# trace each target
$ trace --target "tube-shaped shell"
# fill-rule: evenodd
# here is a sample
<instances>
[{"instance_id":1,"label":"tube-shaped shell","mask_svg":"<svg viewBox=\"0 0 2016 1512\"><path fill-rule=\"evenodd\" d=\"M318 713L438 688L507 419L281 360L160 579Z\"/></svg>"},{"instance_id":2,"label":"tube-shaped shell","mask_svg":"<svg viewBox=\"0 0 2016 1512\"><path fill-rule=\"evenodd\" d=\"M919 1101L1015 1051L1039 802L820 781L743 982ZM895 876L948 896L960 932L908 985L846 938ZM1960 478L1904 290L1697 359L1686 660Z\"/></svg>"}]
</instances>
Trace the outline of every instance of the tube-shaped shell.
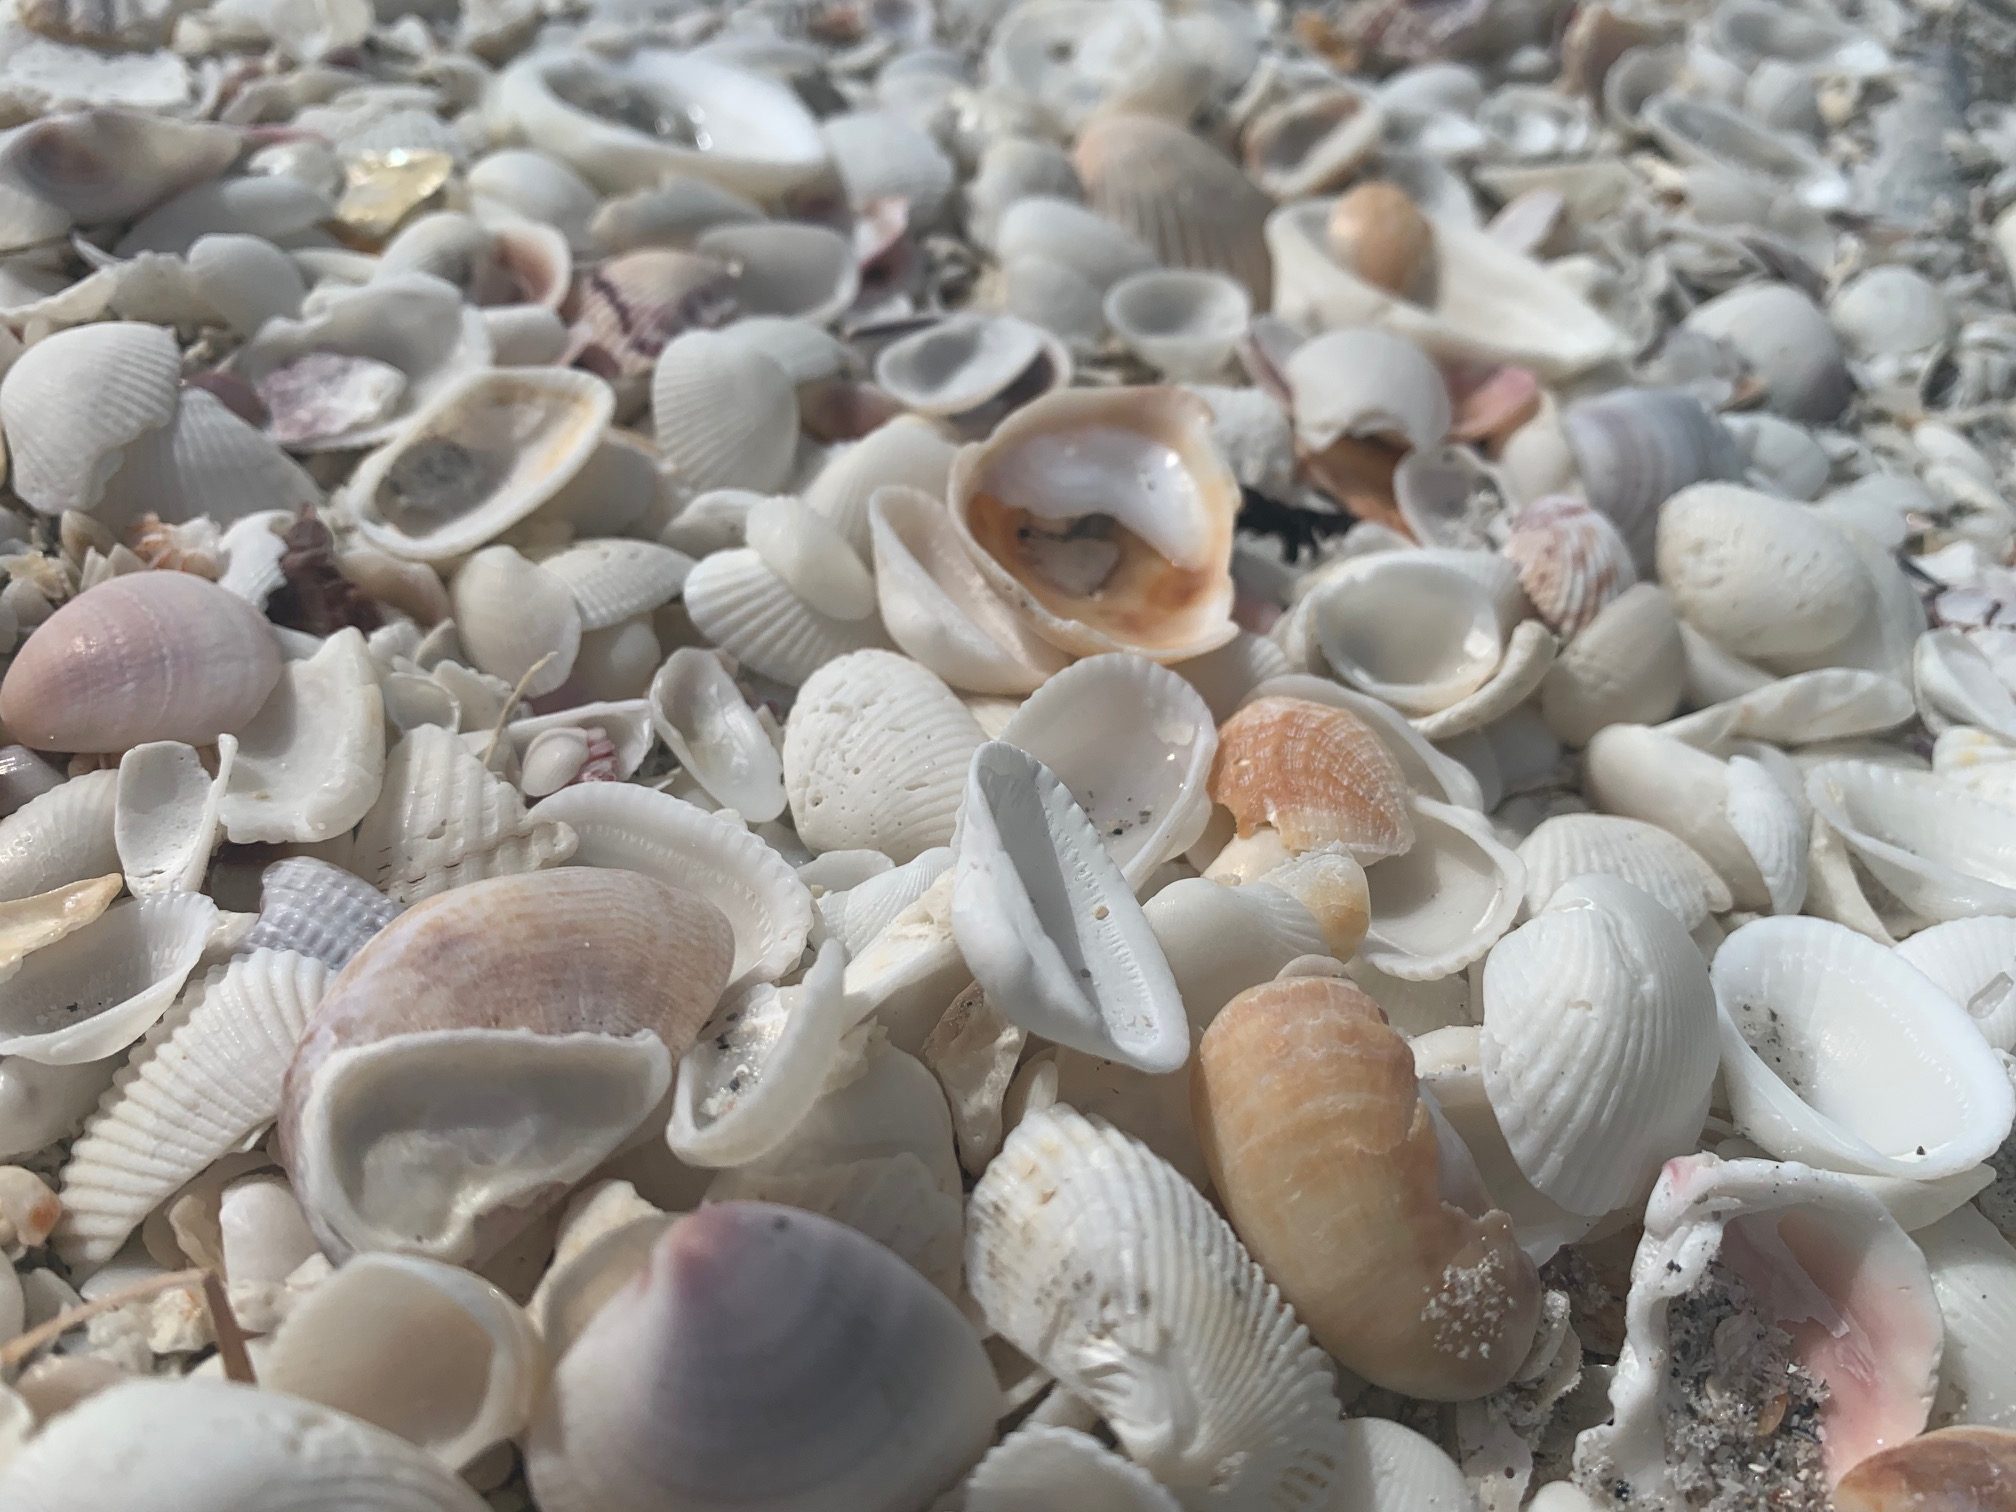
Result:
<instances>
[{"instance_id":1,"label":"tube-shaped shell","mask_svg":"<svg viewBox=\"0 0 2016 1512\"><path fill-rule=\"evenodd\" d=\"M38 627L12 661L0 686L0 719L19 742L36 748L82 752L119 752L148 741L173 740L204 746L250 722L280 676L280 657L272 635L257 610L235 595L193 574L156 570L110 578L76 596Z\"/></svg>"},{"instance_id":2,"label":"tube-shaped shell","mask_svg":"<svg viewBox=\"0 0 2016 1512\"><path fill-rule=\"evenodd\" d=\"M1503 1211L1474 1216L1445 1201L1437 1169L1443 1155L1433 1114L1419 1096L1408 1044L1363 991L1340 979L1283 979L1242 993L1218 1015L1200 1042L1192 1092L1198 1135L1218 1191L1237 1229L1321 1344L1348 1368L1387 1388L1434 1400L1466 1400L1503 1387L1523 1362L1537 1322L1541 1286Z\"/></svg>"},{"instance_id":3,"label":"tube-shaped shell","mask_svg":"<svg viewBox=\"0 0 2016 1512\"><path fill-rule=\"evenodd\" d=\"M1292 698L1264 696L1244 706L1221 726L1210 784L1211 798L1231 812L1240 835L1250 835L1263 825L1275 829L1292 852L1339 844L1363 864L1406 852L1415 839L1406 781L1399 767L1372 729L1349 710Z\"/></svg>"},{"instance_id":4,"label":"tube-shaped shell","mask_svg":"<svg viewBox=\"0 0 2016 1512\"><path fill-rule=\"evenodd\" d=\"M527 1446L531 1485L543 1512L658 1512L675 1507L797 1512L844 1506L867 1512L909 1512L948 1487L986 1447L999 1406L995 1377L975 1334L953 1305L887 1249L830 1219L765 1203L733 1202L709 1205L679 1220L652 1245L642 1269L596 1311L561 1357Z\"/></svg>"}]
</instances>

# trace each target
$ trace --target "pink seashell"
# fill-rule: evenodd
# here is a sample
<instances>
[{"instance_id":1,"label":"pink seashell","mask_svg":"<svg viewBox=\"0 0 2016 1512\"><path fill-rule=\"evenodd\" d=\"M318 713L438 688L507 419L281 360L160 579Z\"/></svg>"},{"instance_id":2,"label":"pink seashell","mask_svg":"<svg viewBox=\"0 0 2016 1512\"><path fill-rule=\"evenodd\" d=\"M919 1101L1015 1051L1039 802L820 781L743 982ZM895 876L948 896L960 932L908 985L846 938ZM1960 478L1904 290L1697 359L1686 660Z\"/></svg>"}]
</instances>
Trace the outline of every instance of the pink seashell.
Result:
<instances>
[{"instance_id":1,"label":"pink seashell","mask_svg":"<svg viewBox=\"0 0 2016 1512\"><path fill-rule=\"evenodd\" d=\"M1521 585L1542 619L1565 638L1577 634L1611 600L1638 580L1629 547L1611 520L1578 497L1558 494L1526 504L1515 516L1503 553L1516 565Z\"/></svg>"}]
</instances>

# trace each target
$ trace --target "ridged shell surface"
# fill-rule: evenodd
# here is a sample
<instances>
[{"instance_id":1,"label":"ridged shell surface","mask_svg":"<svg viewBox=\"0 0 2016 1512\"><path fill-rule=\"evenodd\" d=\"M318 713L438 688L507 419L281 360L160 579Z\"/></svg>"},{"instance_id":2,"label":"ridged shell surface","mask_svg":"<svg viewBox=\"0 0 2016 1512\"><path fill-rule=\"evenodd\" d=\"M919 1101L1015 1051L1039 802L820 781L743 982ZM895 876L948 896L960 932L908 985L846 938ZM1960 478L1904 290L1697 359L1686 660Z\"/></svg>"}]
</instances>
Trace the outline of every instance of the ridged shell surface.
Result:
<instances>
[{"instance_id":1,"label":"ridged shell surface","mask_svg":"<svg viewBox=\"0 0 2016 1512\"><path fill-rule=\"evenodd\" d=\"M1407 805L1408 786L1398 766L1371 727L1351 712L1298 699L1264 696L1244 706L1221 726L1210 785L1211 797L1230 811L1242 835L1264 825L1275 828L1292 851L1339 843L1363 863L1406 852L1415 836Z\"/></svg>"},{"instance_id":2,"label":"ridged shell surface","mask_svg":"<svg viewBox=\"0 0 2016 1512\"><path fill-rule=\"evenodd\" d=\"M329 863L306 857L293 857L271 864L261 875L260 907L257 919L245 941L246 951L269 949L295 952L318 959L334 970L341 970L361 947L400 911L400 906L359 877Z\"/></svg>"},{"instance_id":3,"label":"ridged shell surface","mask_svg":"<svg viewBox=\"0 0 2016 1512\"><path fill-rule=\"evenodd\" d=\"M1608 602L1636 582L1637 576L1628 545L1608 518L1574 496L1557 496L1528 503L1513 516L1504 550L1519 569L1521 585L1543 620L1562 636L1572 637L1592 621Z\"/></svg>"},{"instance_id":4,"label":"ridged shell surface","mask_svg":"<svg viewBox=\"0 0 2016 1512\"><path fill-rule=\"evenodd\" d=\"M1072 157L1092 208L1142 238L1166 266L1215 270L1237 278L1263 308L1273 288L1271 264L1263 232L1272 201L1230 159L1174 122L1147 115L1116 113L1096 118L1079 138Z\"/></svg>"},{"instance_id":5,"label":"ridged shell surface","mask_svg":"<svg viewBox=\"0 0 2016 1512\"><path fill-rule=\"evenodd\" d=\"M791 586L752 549L738 548L713 552L696 564L684 585L683 602L689 618L710 641L759 674L790 685L801 685L823 666L850 653L888 647L888 638L875 614L850 621L822 613L793 593Z\"/></svg>"},{"instance_id":6,"label":"ridged shell surface","mask_svg":"<svg viewBox=\"0 0 2016 1512\"><path fill-rule=\"evenodd\" d=\"M786 482L796 450L799 420L797 397L788 374L769 357L720 333L691 332L672 341L659 356L652 378L652 408L656 438L668 473L676 484L692 494L723 486L770 492Z\"/></svg>"},{"instance_id":7,"label":"ridged shell surface","mask_svg":"<svg viewBox=\"0 0 2016 1512\"><path fill-rule=\"evenodd\" d=\"M1098 1440L1078 1430L1029 1422L1002 1440L976 1467L963 1486L967 1512L1042 1512L1067 1503L1082 1512L1181 1512L1175 1497L1143 1469L1103 1446Z\"/></svg>"},{"instance_id":8,"label":"ridged shell surface","mask_svg":"<svg viewBox=\"0 0 2016 1512\"><path fill-rule=\"evenodd\" d=\"M2000 1051L2016 1050L2016 917L1985 916L1951 921L1915 933L1896 947L1896 953L1932 980L1941 990L1965 1007L1990 1043Z\"/></svg>"},{"instance_id":9,"label":"ridged shell surface","mask_svg":"<svg viewBox=\"0 0 2016 1512\"><path fill-rule=\"evenodd\" d=\"M44 513L91 509L117 466L123 449L142 435L170 424L176 410L181 358L173 332L161 327L127 322L103 322L56 333L39 342L10 367L0 385L0 417L10 454L11 484L24 500ZM75 402L82 393L92 396L88 405Z\"/></svg>"},{"instance_id":10,"label":"ridged shell surface","mask_svg":"<svg viewBox=\"0 0 2016 1512\"><path fill-rule=\"evenodd\" d=\"M117 769L106 769L73 777L34 797L0 822L0 895L10 902L93 876L120 870L114 835Z\"/></svg>"},{"instance_id":11,"label":"ridged shell surface","mask_svg":"<svg viewBox=\"0 0 2016 1512\"><path fill-rule=\"evenodd\" d=\"M1566 813L1543 821L1517 849L1527 873L1525 901L1529 912L1538 914L1563 884L1592 872L1621 879L1664 905L1689 929L1732 906L1729 890L1710 865L1679 838L1653 824L1610 815Z\"/></svg>"}]
</instances>

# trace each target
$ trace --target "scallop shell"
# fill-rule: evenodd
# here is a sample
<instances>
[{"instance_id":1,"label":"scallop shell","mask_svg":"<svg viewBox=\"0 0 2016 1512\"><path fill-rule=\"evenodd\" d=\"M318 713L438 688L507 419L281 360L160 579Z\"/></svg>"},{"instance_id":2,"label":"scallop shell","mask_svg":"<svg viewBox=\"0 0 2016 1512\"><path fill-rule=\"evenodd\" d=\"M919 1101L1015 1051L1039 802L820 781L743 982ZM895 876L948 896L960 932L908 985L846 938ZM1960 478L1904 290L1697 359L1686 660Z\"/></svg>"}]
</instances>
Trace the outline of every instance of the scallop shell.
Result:
<instances>
[{"instance_id":1,"label":"scallop shell","mask_svg":"<svg viewBox=\"0 0 2016 1512\"><path fill-rule=\"evenodd\" d=\"M1739 481L1743 474L1742 453L1722 422L1696 396L1678 389L1629 388L1577 400L1562 412L1561 423L1580 483L1591 504L1618 525L1640 569L1652 565L1655 526L1661 504L1684 488L1700 482Z\"/></svg>"},{"instance_id":2,"label":"scallop shell","mask_svg":"<svg viewBox=\"0 0 2016 1512\"><path fill-rule=\"evenodd\" d=\"M1646 822L1602 814L1564 814L1546 819L1518 846L1518 854L1527 874L1526 907L1536 916L1567 881L1592 874L1617 878L1665 905L1689 931L1733 905L1728 887L1708 863L1675 835Z\"/></svg>"},{"instance_id":3,"label":"scallop shell","mask_svg":"<svg viewBox=\"0 0 2016 1512\"><path fill-rule=\"evenodd\" d=\"M1528 503L1512 517L1504 551L1519 569L1521 586L1543 620L1561 635L1572 638L1595 618L1602 608L1638 580L1628 545L1608 518L1574 496L1555 496Z\"/></svg>"},{"instance_id":4,"label":"scallop shell","mask_svg":"<svg viewBox=\"0 0 2016 1512\"><path fill-rule=\"evenodd\" d=\"M1952 1175L1983 1160L2007 1137L2016 1108L2008 1077L1964 1008L1894 953L1841 925L1814 919L1758 920L1734 931L1716 952L1712 974L1721 1009L1724 1083L1737 1129L1776 1155L1852 1172L1931 1179Z\"/></svg>"},{"instance_id":5,"label":"scallop shell","mask_svg":"<svg viewBox=\"0 0 2016 1512\"><path fill-rule=\"evenodd\" d=\"M1811 770L1806 793L1818 819L1837 831L1858 860L1906 907L1933 923L1981 914L2016 911L2016 813L1979 797L1943 777L1860 762L1827 762Z\"/></svg>"},{"instance_id":6,"label":"scallop shell","mask_svg":"<svg viewBox=\"0 0 2016 1512\"><path fill-rule=\"evenodd\" d=\"M235 743L230 736L220 736L215 776L206 769L194 748L175 742L159 742L133 747L120 758L113 836L129 891L136 897L199 888L209 869L211 854L219 840L219 806L234 766Z\"/></svg>"},{"instance_id":7,"label":"scallop shell","mask_svg":"<svg viewBox=\"0 0 2016 1512\"><path fill-rule=\"evenodd\" d=\"M1917 932L1896 947L1896 953L1966 1009L1990 1044L1999 1051L2016 1051L2016 918L1987 916L1950 921Z\"/></svg>"},{"instance_id":8,"label":"scallop shell","mask_svg":"<svg viewBox=\"0 0 2016 1512\"><path fill-rule=\"evenodd\" d=\"M359 823L377 799L386 769L383 703L376 673L360 631L347 628L326 639L310 658L283 663L279 682L253 719L242 728L219 812L226 834L234 842L325 841Z\"/></svg>"},{"instance_id":9,"label":"scallop shell","mask_svg":"<svg viewBox=\"0 0 2016 1512\"><path fill-rule=\"evenodd\" d=\"M1497 942L1483 969L1482 1065L1492 1111L1522 1172L1538 1191L1570 1211L1596 1217L1637 1201L1668 1157L1693 1149L1705 1120L1719 1057L1713 992L1706 967L1681 920L1647 894L1613 877L1583 874L1553 893L1544 911Z\"/></svg>"},{"instance_id":10,"label":"scallop shell","mask_svg":"<svg viewBox=\"0 0 2016 1512\"><path fill-rule=\"evenodd\" d=\"M870 572L832 523L798 499L787 495L760 499L751 506L745 521L745 536L748 546L813 613L852 623L871 618L877 606Z\"/></svg>"},{"instance_id":11,"label":"scallop shell","mask_svg":"<svg viewBox=\"0 0 2016 1512\"><path fill-rule=\"evenodd\" d=\"M1139 358L1170 381L1201 381L1224 370L1252 315L1252 301L1246 287L1227 274L1195 269L1153 269L1124 278L1107 291L1102 305L1105 322Z\"/></svg>"},{"instance_id":12,"label":"scallop shell","mask_svg":"<svg viewBox=\"0 0 2016 1512\"><path fill-rule=\"evenodd\" d=\"M461 563L449 585L458 637L469 663L481 672L522 689L525 696L537 698L560 688L570 676L581 646L582 618L569 585L513 548L499 545L478 549Z\"/></svg>"},{"instance_id":13,"label":"scallop shell","mask_svg":"<svg viewBox=\"0 0 2016 1512\"><path fill-rule=\"evenodd\" d=\"M780 753L717 654L689 646L671 654L652 681L650 699L654 726L681 764L715 801L753 823L767 822L781 815L786 805L784 774Z\"/></svg>"},{"instance_id":14,"label":"scallop shell","mask_svg":"<svg viewBox=\"0 0 2016 1512\"><path fill-rule=\"evenodd\" d=\"M309 1017L335 973L324 962L290 951L258 949L214 970L180 997L117 1073L113 1085L71 1149L59 1181L65 1212L54 1239L58 1252L74 1271L94 1270L109 1260L144 1217L223 1155L242 1148L271 1122L279 1109L282 1079Z\"/></svg>"},{"instance_id":15,"label":"scallop shell","mask_svg":"<svg viewBox=\"0 0 2016 1512\"><path fill-rule=\"evenodd\" d=\"M1249 694L1248 703L1271 697L1291 699L1346 710L1365 724L1399 767L1405 786L1425 796L1481 811L1485 807L1480 786L1469 770L1434 747L1413 724L1386 703L1322 677L1293 673L1264 680Z\"/></svg>"},{"instance_id":16,"label":"scallop shell","mask_svg":"<svg viewBox=\"0 0 2016 1512\"><path fill-rule=\"evenodd\" d=\"M1221 729L1210 785L1211 799L1229 809L1242 836L1264 825L1276 830L1291 852L1338 844L1364 863L1404 853L1414 842L1405 777L1373 730L1351 711L1283 697L1263 696L1243 706Z\"/></svg>"},{"instance_id":17,"label":"scallop shell","mask_svg":"<svg viewBox=\"0 0 2016 1512\"><path fill-rule=\"evenodd\" d=\"M787 481L796 452L799 426L798 400L788 374L771 357L722 333L693 330L670 341L658 358L651 385L654 432L667 475L690 495L725 486L768 492Z\"/></svg>"},{"instance_id":18,"label":"scallop shell","mask_svg":"<svg viewBox=\"0 0 2016 1512\"><path fill-rule=\"evenodd\" d=\"M1382 972L1410 981L1427 981L1452 974L1482 957L1510 926L1522 902L1526 886L1525 869L1517 856L1498 842L1487 821L1475 811L1417 797L1409 800L1416 842L1404 854L1387 858L1366 869L1371 911L1361 958Z\"/></svg>"},{"instance_id":19,"label":"scallop shell","mask_svg":"<svg viewBox=\"0 0 2016 1512\"><path fill-rule=\"evenodd\" d=\"M1180 1512L1180 1503L1154 1477L1084 1433L1031 1421L1004 1438L977 1465L962 1487L966 1512L1043 1512L1066 1503L1083 1512Z\"/></svg>"},{"instance_id":20,"label":"scallop shell","mask_svg":"<svg viewBox=\"0 0 2016 1512\"><path fill-rule=\"evenodd\" d=\"M244 943L245 951L269 949L298 952L339 970L399 912L399 906L360 878L326 862L307 857L291 857L274 863L262 871L259 915Z\"/></svg>"},{"instance_id":21,"label":"scallop shell","mask_svg":"<svg viewBox=\"0 0 2016 1512\"><path fill-rule=\"evenodd\" d=\"M716 551L696 564L683 587L683 602L690 619L706 638L757 674L791 685L803 684L823 666L851 654L888 648L882 626L874 615L846 620L822 613L797 596L789 584L751 548Z\"/></svg>"},{"instance_id":22,"label":"scallop shell","mask_svg":"<svg viewBox=\"0 0 2016 1512\"><path fill-rule=\"evenodd\" d=\"M172 422L176 409L181 356L172 332L159 327L127 322L103 322L54 333L23 354L0 380L0 420L11 457L10 483L23 500L44 513L93 508L129 445ZM90 406L70 402L79 392L94 395Z\"/></svg>"},{"instance_id":23,"label":"scallop shell","mask_svg":"<svg viewBox=\"0 0 2016 1512\"><path fill-rule=\"evenodd\" d=\"M695 562L683 553L651 541L616 538L579 539L551 553L532 553L539 566L566 584L572 594L585 633L610 628L641 614L648 613L677 598Z\"/></svg>"},{"instance_id":24,"label":"scallop shell","mask_svg":"<svg viewBox=\"0 0 2016 1512\"><path fill-rule=\"evenodd\" d=\"M1223 1219L1171 1167L1125 1135L1058 1105L1025 1116L975 1187L969 1209L967 1268L971 1289L989 1324L1093 1407L1133 1458L1192 1507L1312 1508L1324 1504L1341 1450L1329 1364ZM1172 1418L1168 1404L1188 1403L1186 1413Z\"/></svg>"},{"instance_id":25,"label":"scallop shell","mask_svg":"<svg viewBox=\"0 0 2016 1512\"><path fill-rule=\"evenodd\" d=\"M1656 585L1639 582L1599 609L1594 619L1564 647L1542 682L1539 707L1550 731L1568 745L1586 746L1603 727L1613 724L1651 724L1670 716L1681 702L1686 682L1686 663L1680 627L1668 595Z\"/></svg>"}]
</instances>

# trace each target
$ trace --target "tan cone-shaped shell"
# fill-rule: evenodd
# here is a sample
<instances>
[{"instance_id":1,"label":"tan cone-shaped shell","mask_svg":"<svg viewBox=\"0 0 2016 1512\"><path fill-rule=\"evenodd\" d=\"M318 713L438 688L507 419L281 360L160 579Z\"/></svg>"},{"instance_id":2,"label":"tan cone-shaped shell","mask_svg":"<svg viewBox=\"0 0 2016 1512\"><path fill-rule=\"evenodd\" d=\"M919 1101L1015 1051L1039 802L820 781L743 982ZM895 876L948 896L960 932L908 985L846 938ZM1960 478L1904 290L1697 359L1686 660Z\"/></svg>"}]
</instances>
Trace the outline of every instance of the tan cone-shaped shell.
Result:
<instances>
[{"instance_id":1,"label":"tan cone-shaped shell","mask_svg":"<svg viewBox=\"0 0 2016 1512\"><path fill-rule=\"evenodd\" d=\"M1351 711L1297 699L1265 696L1241 709L1220 727L1218 752L1210 780L1211 799L1231 811L1241 836L1272 825L1290 850L1298 852L1338 842L1363 864L1406 852L1414 840L1406 778L1375 732Z\"/></svg>"},{"instance_id":2,"label":"tan cone-shaped shell","mask_svg":"<svg viewBox=\"0 0 2016 1512\"><path fill-rule=\"evenodd\" d=\"M1248 990L1228 1004L1202 1038L1192 1089L1198 1136L1217 1188L1237 1232L1326 1350L1377 1385L1431 1400L1465 1400L1502 1388L1526 1357L1537 1319L1540 1284L1503 1211L1475 1218L1443 1200L1438 1187L1438 1139L1431 1113L1418 1097L1410 1047L1363 991L1339 978L1288 978Z\"/></svg>"}]
</instances>

